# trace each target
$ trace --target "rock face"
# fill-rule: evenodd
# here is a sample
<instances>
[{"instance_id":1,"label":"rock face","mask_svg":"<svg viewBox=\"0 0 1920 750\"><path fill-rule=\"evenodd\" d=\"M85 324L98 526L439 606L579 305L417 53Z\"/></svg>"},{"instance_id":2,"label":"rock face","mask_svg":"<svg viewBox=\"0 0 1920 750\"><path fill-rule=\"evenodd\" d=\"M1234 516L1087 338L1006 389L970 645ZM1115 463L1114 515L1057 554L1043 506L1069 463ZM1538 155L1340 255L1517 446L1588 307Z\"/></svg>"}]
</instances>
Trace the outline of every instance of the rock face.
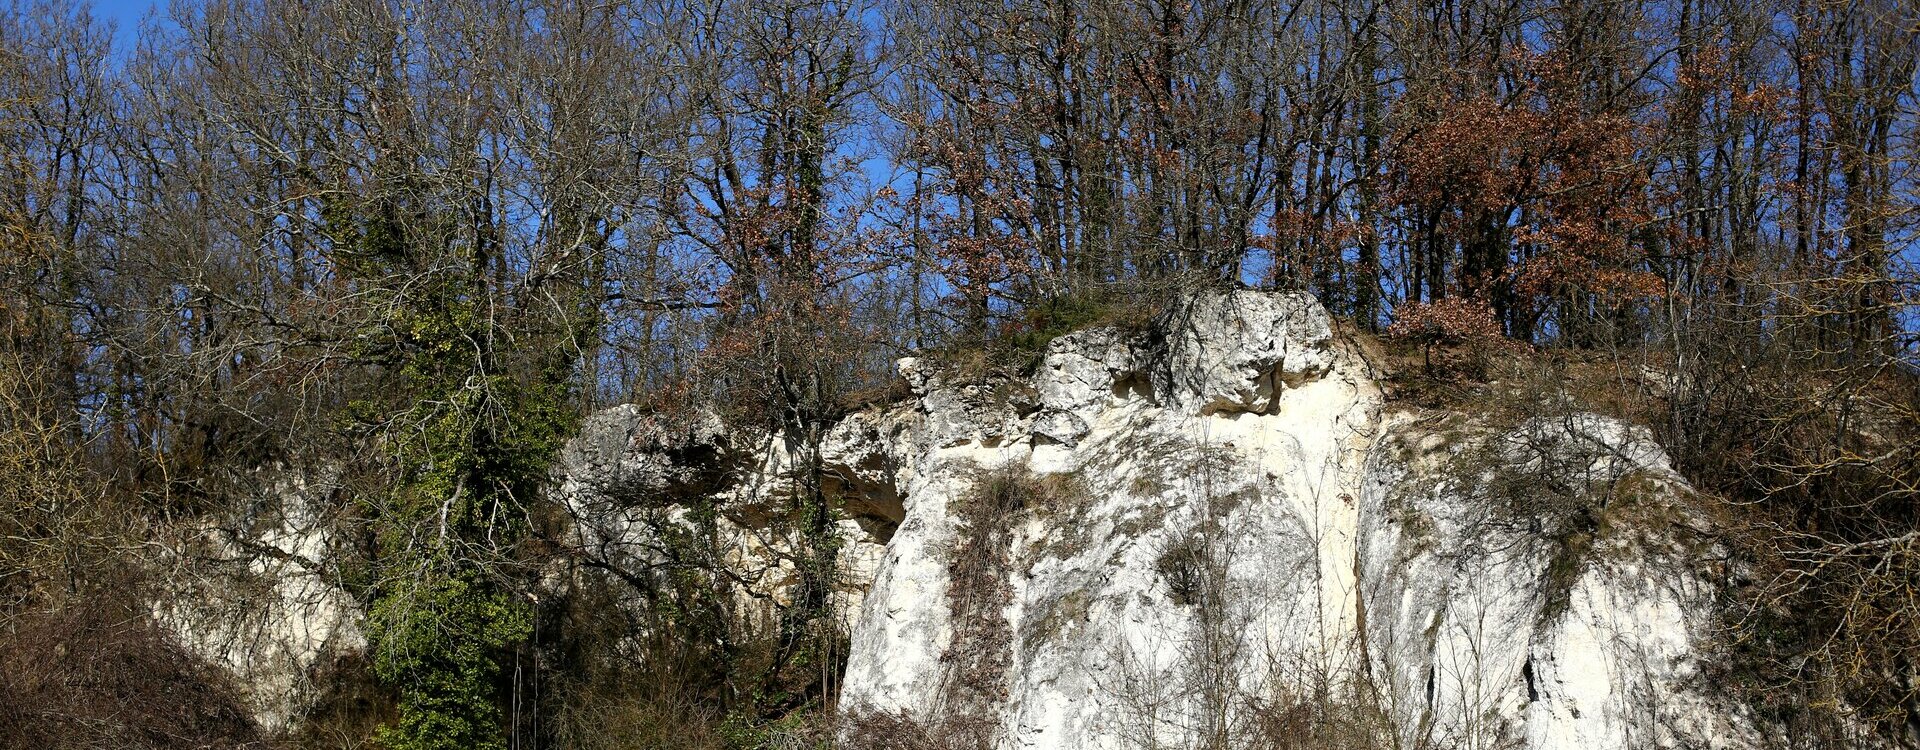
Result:
<instances>
[{"instance_id":1,"label":"rock face","mask_svg":"<svg viewBox=\"0 0 1920 750\"><path fill-rule=\"evenodd\" d=\"M235 517L203 521L162 539L175 563L168 596L154 604L156 619L170 628L184 647L228 671L260 727L271 732L288 728L297 715L328 691L332 660L357 654L366 646L359 625L360 607L339 584L340 572L332 567L333 519L325 517L326 496L337 488L335 476L269 471L248 507Z\"/></svg>"},{"instance_id":2,"label":"rock face","mask_svg":"<svg viewBox=\"0 0 1920 750\"><path fill-rule=\"evenodd\" d=\"M853 452L886 457L903 512L856 623L840 705L855 721L854 738L888 746L887 732L949 733L1004 748L1248 747L1311 727L1343 727L1311 745L1488 748L1746 747L1748 732L1697 680L1712 613L1697 562L1706 555L1687 524L1688 489L1643 432L1583 413L1546 415L1502 427L1463 415L1392 408L1316 302L1304 296L1244 292L1197 298L1148 334L1093 329L1056 338L1031 378L964 383L919 360L902 361L915 403L866 419L898 427L862 433L873 445Z\"/></svg>"},{"instance_id":3,"label":"rock face","mask_svg":"<svg viewBox=\"0 0 1920 750\"><path fill-rule=\"evenodd\" d=\"M1759 747L1756 732L1702 682L1713 613L1705 572L1714 554L1690 510L1691 492L1643 430L1577 411L1549 409L1515 419L1390 404L1356 351L1309 296L1240 292L1198 297L1166 313L1149 331L1085 330L1054 339L1031 375L967 377L923 359L899 363L913 398L846 418L821 445L826 492L841 501L840 604L853 645L839 697L854 747L918 747L907 734L948 735L970 747L1100 750L1125 748L1368 747L1581 750ZM661 530L688 522L689 501L720 511L716 536L745 603L779 601L796 577L777 537L754 519L792 490L794 459L781 436L732 434L713 418L664 422L623 406L594 415L559 457L556 497L571 514L580 552L620 568L645 569ZM358 647L353 604L316 568L327 539L298 487L278 494L277 510L205 543L250 551L258 596L226 612L163 610L185 641L236 671L269 725L299 708L324 655Z\"/></svg>"},{"instance_id":4,"label":"rock face","mask_svg":"<svg viewBox=\"0 0 1920 750\"><path fill-rule=\"evenodd\" d=\"M797 573L789 553L798 542L775 533L759 520L793 489L795 461L788 444L777 435L731 434L715 415L700 415L688 425L671 424L631 406L618 406L591 416L559 456L557 498L571 515L580 555L621 570L646 570L661 554L658 542L667 530L691 528L688 516L696 502L714 509L713 544L735 579L742 608L772 621L776 614L756 600L786 602ZM861 598L883 552L885 533L901 516L885 456L874 452L890 440L868 414L844 420L827 437L821 453L827 493L842 499L842 519L835 522L842 544L835 565L842 575L834 609L849 618L860 609Z\"/></svg>"}]
</instances>

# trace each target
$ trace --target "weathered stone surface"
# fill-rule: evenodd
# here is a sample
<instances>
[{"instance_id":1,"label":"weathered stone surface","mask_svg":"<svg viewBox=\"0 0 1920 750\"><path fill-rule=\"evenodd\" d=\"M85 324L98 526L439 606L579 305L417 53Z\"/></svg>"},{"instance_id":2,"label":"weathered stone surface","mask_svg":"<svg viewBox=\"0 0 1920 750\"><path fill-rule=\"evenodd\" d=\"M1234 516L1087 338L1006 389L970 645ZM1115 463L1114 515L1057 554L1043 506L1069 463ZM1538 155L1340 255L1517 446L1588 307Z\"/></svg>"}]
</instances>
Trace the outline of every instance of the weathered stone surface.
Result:
<instances>
[{"instance_id":1,"label":"weathered stone surface","mask_svg":"<svg viewBox=\"0 0 1920 750\"><path fill-rule=\"evenodd\" d=\"M335 477L326 471L311 477L292 472L261 472L266 477L253 502L235 517L204 520L162 540L174 565L165 596L154 603L155 619L171 629L185 647L227 670L258 723L270 731L284 728L327 689L329 659L359 653L366 646L359 624L360 607L341 586L332 549L334 520L327 516L329 494L335 490Z\"/></svg>"},{"instance_id":2,"label":"weathered stone surface","mask_svg":"<svg viewBox=\"0 0 1920 750\"><path fill-rule=\"evenodd\" d=\"M1389 404L1319 304L1303 295L1240 292L1196 296L1151 331L1087 330L1054 339L1031 377L956 378L929 360L901 360L911 400L847 417L819 446L826 491L840 501L845 610L853 642L839 703L850 716L887 715L927 726L983 728L998 748L1239 747L1275 716L1348 718L1407 747L1577 750L1759 747L1754 730L1700 681L1712 617L1704 530L1689 512L1690 491L1644 431L1586 413L1549 414L1513 425ZM781 435L731 433L712 417L663 423L630 406L592 416L556 466L556 497L572 515L582 551L643 570L662 524L681 524L692 500L720 509L722 544L751 602L781 599L794 576L760 516L793 490L795 458ZM295 492L281 493L285 517L252 525L246 544L267 544L286 554L255 555L268 602L250 622L168 609L191 644L255 683L261 714L277 722L302 700L302 679L327 652L358 646L351 601L299 561L323 559L324 526L304 517ZM986 554L986 567L956 579L968 555ZM986 513L981 498L1011 491L1018 497Z\"/></svg>"},{"instance_id":3,"label":"weathered stone surface","mask_svg":"<svg viewBox=\"0 0 1920 750\"><path fill-rule=\"evenodd\" d=\"M963 717L990 726L998 746L1012 748L1190 747L1209 737L1245 741L1271 710L1302 706L1373 716L1408 746L1567 749L1748 746L1749 733L1695 681L1711 611L1684 521L1687 487L1644 433L1593 415L1571 414L1496 431L1459 415L1388 411L1362 362L1339 342L1323 309L1304 296L1242 292L1197 298L1147 336L1090 330L1056 339L1029 383L1039 408L995 404L980 394L992 384L948 385L922 361L904 361L920 420L883 451L896 457L905 517L892 537L856 628L841 700L847 713L905 716L937 731ZM978 523L1008 525L1001 620L955 622L954 602L977 593L954 591L953 556ZM989 477L1076 487L998 519L967 518L961 508ZM985 646L1006 650L993 660L974 653ZM992 674L954 674L986 663Z\"/></svg>"},{"instance_id":4,"label":"weathered stone surface","mask_svg":"<svg viewBox=\"0 0 1920 750\"><path fill-rule=\"evenodd\" d=\"M1382 421L1384 440L1371 458L1361 496L1358 566L1371 673L1397 713L1402 738L1450 744L1496 741L1527 748L1743 747L1758 745L1754 733L1696 680L1713 617L1710 596L1697 571L1710 552L1694 540L1707 538L1687 517L1688 488L1644 431L1587 413L1538 420L1492 435L1455 416L1399 414Z\"/></svg>"},{"instance_id":5,"label":"weathered stone surface","mask_svg":"<svg viewBox=\"0 0 1920 750\"><path fill-rule=\"evenodd\" d=\"M1164 393L1169 406L1175 411L1205 415L1220 412L1263 412L1270 409L1276 397L1294 382L1315 377L1330 367L1331 330L1329 317L1323 307L1308 295L1239 293L1196 296L1166 319L1163 334L1170 344L1153 370L1156 392Z\"/></svg>"},{"instance_id":6,"label":"weathered stone surface","mask_svg":"<svg viewBox=\"0 0 1920 750\"><path fill-rule=\"evenodd\" d=\"M697 500L715 509L715 544L739 585L742 604L752 611L763 600L785 604L798 577L791 555L796 540L767 530L766 516L796 490L793 448L778 434L733 434L712 414L668 422L632 406L617 406L594 415L562 452L556 471L556 497L570 514L581 552L609 566L638 573L652 569L661 559L660 539L669 527L686 528L689 511ZM904 514L892 477L892 458L885 450L897 428L881 415L866 414L844 420L826 435L820 450L828 495L841 499L844 516L834 527L843 540L837 565L843 581L836 609L850 620L879 561L886 535Z\"/></svg>"}]
</instances>

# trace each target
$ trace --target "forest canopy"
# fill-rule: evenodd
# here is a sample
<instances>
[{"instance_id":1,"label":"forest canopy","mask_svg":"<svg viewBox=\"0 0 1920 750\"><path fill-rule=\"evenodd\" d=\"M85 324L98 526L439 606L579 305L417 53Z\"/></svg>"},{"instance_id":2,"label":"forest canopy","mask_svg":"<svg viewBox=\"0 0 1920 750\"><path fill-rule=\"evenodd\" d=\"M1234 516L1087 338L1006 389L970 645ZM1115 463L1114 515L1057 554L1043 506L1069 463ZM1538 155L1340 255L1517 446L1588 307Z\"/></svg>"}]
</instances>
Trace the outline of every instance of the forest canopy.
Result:
<instances>
[{"instance_id":1,"label":"forest canopy","mask_svg":"<svg viewBox=\"0 0 1920 750\"><path fill-rule=\"evenodd\" d=\"M893 359L910 352L1021 346L1197 288L1247 287L1310 292L1358 332L1426 349L1425 378L1473 377L1432 355L1571 356L1664 373L1665 388L1633 402L1692 480L1729 501L1756 584L1738 592L1758 684L1794 686L1795 711L1838 706L1888 728L1920 718L1920 328L1920 10L1905 0L875 0L611 0L177 0L128 30L69 0L18 0L0 9L0 643L28 644L70 630L187 674L162 639L126 621L166 566L142 541L168 523L237 508L267 466L337 471L338 578L366 611L376 734L387 748L505 747L509 736L572 737L610 679L585 614L527 596L544 565L566 553L541 498L555 451L594 409L629 402L666 416L704 409L814 448L834 419L889 392ZM831 699L831 502L817 478L788 510L801 592L761 646L745 646L696 592L711 572L692 559L660 596L695 652L636 657L631 668L659 678L663 716L738 739ZM85 701L55 701L26 678L0 678L0 726L33 713L48 738L100 729ZM537 647L555 650L553 709L523 720L513 656ZM255 741L214 716L204 742Z\"/></svg>"}]
</instances>

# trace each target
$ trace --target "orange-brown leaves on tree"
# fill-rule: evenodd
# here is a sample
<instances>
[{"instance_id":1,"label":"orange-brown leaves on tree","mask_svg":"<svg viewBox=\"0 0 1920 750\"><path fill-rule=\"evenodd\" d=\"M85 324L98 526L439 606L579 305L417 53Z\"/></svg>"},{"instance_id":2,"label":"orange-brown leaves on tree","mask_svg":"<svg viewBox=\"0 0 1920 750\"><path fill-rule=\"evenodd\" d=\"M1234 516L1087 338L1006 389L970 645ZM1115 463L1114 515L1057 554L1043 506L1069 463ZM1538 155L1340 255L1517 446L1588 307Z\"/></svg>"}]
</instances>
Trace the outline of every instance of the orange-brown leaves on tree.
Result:
<instances>
[{"instance_id":1,"label":"orange-brown leaves on tree","mask_svg":"<svg viewBox=\"0 0 1920 750\"><path fill-rule=\"evenodd\" d=\"M1581 74L1559 53L1517 55L1520 77L1509 93L1438 97L1430 116L1405 128L1392 148L1392 197L1418 215L1434 217L1422 230L1432 235L1430 247L1457 248L1461 257L1450 283L1460 291L1490 301L1513 328L1524 333L1571 295L1586 295L1606 307L1664 293L1664 284L1646 267L1644 230L1654 222L1646 147L1655 138L1650 126L1588 93Z\"/></svg>"}]
</instances>

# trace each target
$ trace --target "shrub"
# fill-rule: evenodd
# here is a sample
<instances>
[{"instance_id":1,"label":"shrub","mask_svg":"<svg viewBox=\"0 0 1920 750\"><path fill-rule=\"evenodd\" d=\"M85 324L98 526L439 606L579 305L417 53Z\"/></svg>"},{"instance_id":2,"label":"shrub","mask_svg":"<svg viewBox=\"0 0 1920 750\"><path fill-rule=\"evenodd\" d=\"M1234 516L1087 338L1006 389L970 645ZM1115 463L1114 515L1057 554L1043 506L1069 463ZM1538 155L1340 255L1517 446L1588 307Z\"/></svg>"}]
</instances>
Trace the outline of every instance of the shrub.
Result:
<instances>
[{"instance_id":1,"label":"shrub","mask_svg":"<svg viewBox=\"0 0 1920 750\"><path fill-rule=\"evenodd\" d=\"M12 621L12 631L0 640L0 747L39 750L121 747L161 750L197 750L201 748L260 748L266 746L234 688L218 669L195 658L134 607L98 598L47 611L29 613Z\"/></svg>"}]
</instances>

